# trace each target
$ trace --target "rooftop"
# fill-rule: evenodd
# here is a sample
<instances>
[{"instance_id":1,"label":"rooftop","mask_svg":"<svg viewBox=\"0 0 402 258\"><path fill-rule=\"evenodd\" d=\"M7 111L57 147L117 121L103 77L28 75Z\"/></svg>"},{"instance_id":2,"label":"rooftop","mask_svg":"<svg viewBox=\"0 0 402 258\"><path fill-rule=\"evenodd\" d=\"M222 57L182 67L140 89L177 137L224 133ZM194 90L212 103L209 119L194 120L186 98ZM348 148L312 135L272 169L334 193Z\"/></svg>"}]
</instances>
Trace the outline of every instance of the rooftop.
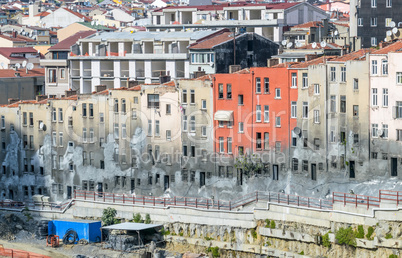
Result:
<instances>
[{"instance_id":1,"label":"rooftop","mask_svg":"<svg viewBox=\"0 0 402 258\"><path fill-rule=\"evenodd\" d=\"M28 73L26 73L26 69L24 68L22 68L18 70L17 71L13 69L0 69L0 78L9 78L28 77L36 77L45 76L45 69L43 68L36 68L28 71ZM19 76L16 76L16 73L19 73Z\"/></svg>"},{"instance_id":2,"label":"rooftop","mask_svg":"<svg viewBox=\"0 0 402 258\"><path fill-rule=\"evenodd\" d=\"M393 43L380 49L373 52L371 53L374 54L388 54L390 52L394 52L401 51L402 47L402 41L397 41Z\"/></svg>"},{"instance_id":3,"label":"rooftop","mask_svg":"<svg viewBox=\"0 0 402 258\"><path fill-rule=\"evenodd\" d=\"M79 39L84 38L85 38L96 33L96 31L81 31L63 40L57 44L49 48L49 51L64 50L70 51L70 47L74 45Z\"/></svg>"},{"instance_id":4,"label":"rooftop","mask_svg":"<svg viewBox=\"0 0 402 258\"><path fill-rule=\"evenodd\" d=\"M164 10L165 9L197 9L197 11L214 11L223 10L224 8L231 7L254 7L259 6L264 7L267 9L274 9L281 10L290 8L296 5L301 4L299 3L282 3L260 4L251 4L243 2L241 3L229 3L217 5L211 5L189 6L170 6L153 10L153 12L160 12Z\"/></svg>"},{"instance_id":5,"label":"rooftop","mask_svg":"<svg viewBox=\"0 0 402 258\"><path fill-rule=\"evenodd\" d=\"M21 54L30 53L30 54L35 53L36 55L37 51L32 47L23 47L19 48L5 47L0 47L0 55L2 55L5 57L10 58L12 54L16 54L17 53Z\"/></svg>"},{"instance_id":6,"label":"rooftop","mask_svg":"<svg viewBox=\"0 0 402 258\"><path fill-rule=\"evenodd\" d=\"M323 56L306 62L302 62L294 64L295 65L290 65L289 68L300 69L307 68L308 66L321 64L331 60L335 58L337 58L337 56Z\"/></svg>"}]
</instances>

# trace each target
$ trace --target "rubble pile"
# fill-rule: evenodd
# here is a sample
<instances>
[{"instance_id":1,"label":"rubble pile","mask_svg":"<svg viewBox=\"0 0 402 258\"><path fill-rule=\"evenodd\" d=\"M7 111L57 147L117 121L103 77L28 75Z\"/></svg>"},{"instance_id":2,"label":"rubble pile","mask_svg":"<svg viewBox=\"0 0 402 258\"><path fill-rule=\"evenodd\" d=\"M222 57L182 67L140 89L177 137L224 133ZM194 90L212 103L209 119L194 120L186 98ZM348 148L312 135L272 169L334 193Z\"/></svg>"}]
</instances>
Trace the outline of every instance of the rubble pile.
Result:
<instances>
[{"instance_id":1,"label":"rubble pile","mask_svg":"<svg viewBox=\"0 0 402 258\"><path fill-rule=\"evenodd\" d=\"M104 244L104 248L122 251L130 251L135 250L137 245L138 245L138 236L132 235L120 235L111 234L109 237L108 241Z\"/></svg>"}]
</instances>

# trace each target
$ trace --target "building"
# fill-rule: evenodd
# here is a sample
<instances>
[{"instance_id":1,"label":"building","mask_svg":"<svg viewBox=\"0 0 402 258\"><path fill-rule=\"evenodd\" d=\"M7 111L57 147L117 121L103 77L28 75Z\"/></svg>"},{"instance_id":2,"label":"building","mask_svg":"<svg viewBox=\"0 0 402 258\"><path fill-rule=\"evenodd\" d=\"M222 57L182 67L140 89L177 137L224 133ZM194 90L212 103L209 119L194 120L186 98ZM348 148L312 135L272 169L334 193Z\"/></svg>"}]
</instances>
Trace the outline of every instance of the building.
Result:
<instances>
[{"instance_id":1,"label":"building","mask_svg":"<svg viewBox=\"0 0 402 258\"><path fill-rule=\"evenodd\" d=\"M5 69L14 68L17 63L21 65L25 62L24 61L28 63L33 63L34 67L39 68L39 64L41 56L34 48L30 47L22 47L18 48L8 47L0 47L0 65L1 69Z\"/></svg>"},{"instance_id":2,"label":"building","mask_svg":"<svg viewBox=\"0 0 402 258\"><path fill-rule=\"evenodd\" d=\"M19 35L16 31L12 31L11 33L4 33L0 34L0 41L1 47L5 47L16 48L32 46L37 44L37 41L33 39L23 36Z\"/></svg>"},{"instance_id":3,"label":"building","mask_svg":"<svg viewBox=\"0 0 402 258\"><path fill-rule=\"evenodd\" d=\"M80 31L114 31L117 29L100 25L92 24L92 22L76 22L58 30L57 31L57 37L59 42L75 34Z\"/></svg>"},{"instance_id":4,"label":"building","mask_svg":"<svg viewBox=\"0 0 402 258\"><path fill-rule=\"evenodd\" d=\"M296 2L294 3L249 4L247 3L233 3L214 5L186 6L170 6L153 10L151 13L152 25L146 26L148 30L167 29L172 29L181 30L183 27L188 28L242 28L248 32L254 32L278 43L282 40L283 30L283 26L291 26L311 21L320 21L328 16L324 11L305 2Z\"/></svg>"},{"instance_id":5,"label":"building","mask_svg":"<svg viewBox=\"0 0 402 258\"><path fill-rule=\"evenodd\" d=\"M67 8L62 7L54 11L50 14L44 17L40 20L43 27L47 28L56 27L65 27L76 22L90 22L91 20L90 18L79 13L73 11Z\"/></svg>"}]
</instances>

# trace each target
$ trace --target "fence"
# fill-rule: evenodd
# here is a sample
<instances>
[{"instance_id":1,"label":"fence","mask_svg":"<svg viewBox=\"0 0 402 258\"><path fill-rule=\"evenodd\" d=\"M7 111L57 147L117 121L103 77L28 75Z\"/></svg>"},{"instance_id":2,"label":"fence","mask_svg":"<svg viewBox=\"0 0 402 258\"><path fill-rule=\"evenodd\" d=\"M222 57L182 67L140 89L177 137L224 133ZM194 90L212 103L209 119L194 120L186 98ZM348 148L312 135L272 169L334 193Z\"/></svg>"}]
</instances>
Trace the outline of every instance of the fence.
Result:
<instances>
[{"instance_id":1,"label":"fence","mask_svg":"<svg viewBox=\"0 0 402 258\"><path fill-rule=\"evenodd\" d=\"M328 210L332 210L332 202L316 198L296 196L297 195L290 195L282 193L260 192L257 191L243 196L235 201L226 201L203 198L185 197L180 197L166 198L146 196L131 196L123 194L119 194L100 192L77 190L74 192L76 200L85 200L109 203L140 205L146 205L164 207L170 206L183 207L188 207L206 209L226 210L230 211L242 206L261 200L300 207L304 207Z\"/></svg>"},{"instance_id":2,"label":"fence","mask_svg":"<svg viewBox=\"0 0 402 258\"><path fill-rule=\"evenodd\" d=\"M51 257L47 256L30 252L20 250L4 248L1 245L0 250L0 256L3 257L23 258L49 258Z\"/></svg>"},{"instance_id":3,"label":"fence","mask_svg":"<svg viewBox=\"0 0 402 258\"><path fill-rule=\"evenodd\" d=\"M333 192L333 203L343 203L345 207L347 203L348 204L352 204L356 207L361 206L366 206L368 210L371 207L379 207L380 205L381 199L378 197L369 196L347 193Z\"/></svg>"},{"instance_id":4,"label":"fence","mask_svg":"<svg viewBox=\"0 0 402 258\"><path fill-rule=\"evenodd\" d=\"M68 206L73 203L69 200L66 201L62 203L42 202L26 202L6 201L1 201L0 204L0 208L8 209L19 210L26 208L30 210L52 211L61 211L65 210L67 206Z\"/></svg>"},{"instance_id":5,"label":"fence","mask_svg":"<svg viewBox=\"0 0 402 258\"><path fill-rule=\"evenodd\" d=\"M383 200L396 202L397 206L399 206L399 203L402 203L402 191L383 190L382 190L379 191L379 196L380 200Z\"/></svg>"}]
</instances>

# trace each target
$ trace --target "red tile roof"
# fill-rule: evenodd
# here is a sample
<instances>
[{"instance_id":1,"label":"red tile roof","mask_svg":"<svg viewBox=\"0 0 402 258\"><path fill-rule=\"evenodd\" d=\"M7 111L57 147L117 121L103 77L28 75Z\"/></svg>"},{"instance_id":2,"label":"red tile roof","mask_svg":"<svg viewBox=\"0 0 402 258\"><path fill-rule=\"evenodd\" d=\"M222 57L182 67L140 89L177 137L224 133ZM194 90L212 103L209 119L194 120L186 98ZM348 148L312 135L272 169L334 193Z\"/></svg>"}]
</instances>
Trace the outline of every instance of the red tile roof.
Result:
<instances>
[{"instance_id":1,"label":"red tile roof","mask_svg":"<svg viewBox=\"0 0 402 258\"><path fill-rule=\"evenodd\" d=\"M337 58L337 56L323 56L306 62L301 62L290 66L290 68L294 68L299 69L306 68L311 65L316 65L324 63L325 61L329 61L335 58Z\"/></svg>"},{"instance_id":2,"label":"red tile roof","mask_svg":"<svg viewBox=\"0 0 402 258\"><path fill-rule=\"evenodd\" d=\"M34 42L36 41L32 39L27 37L22 36L18 34L17 34L15 38L5 34L0 34L0 36L1 38L9 40L15 42Z\"/></svg>"},{"instance_id":3,"label":"red tile roof","mask_svg":"<svg viewBox=\"0 0 402 258\"><path fill-rule=\"evenodd\" d=\"M396 41L396 42L389 45L373 52L371 53L374 54L389 54L387 53L392 52L401 51L402 47L402 41Z\"/></svg>"},{"instance_id":4,"label":"red tile roof","mask_svg":"<svg viewBox=\"0 0 402 258\"><path fill-rule=\"evenodd\" d=\"M26 69L23 68L18 70L17 71L13 69L0 69L0 78L17 78L19 77L15 76L15 73L19 73L20 75L20 77L36 77L45 76L45 69L43 68L36 68L29 71L28 70L28 74L26 73Z\"/></svg>"},{"instance_id":5,"label":"red tile roof","mask_svg":"<svg viewBox=\"0 0 402 258\"><path fill-rule=\"evenodd\" d=\"M165 9L178 9L195 8L199 11L214 11L223 10L223 8L228 7L237 7L248 6L246 7L255 6L265 6L267 10L268 9L273 9L271 10L278 9L276 10L287 9L297 5L301 3L278 3L264 4L266 3L258 4L251 4L242 2L238 4L234 2L235 3L229 3L217 5L211 5L189 6L170 6L162 8L154 9L153 12L160 12L164 10Z\"/></svg>"},{"instance_id":6,"label":"red tile roof","mask_svg":"<svg viewBox=\"0 0 402 258\"><path fill-rule=\"evenodd\" d=\"M62 8L65 10L73 14L82 19L84 19L84 21L91 21L91 18L88 17L77 12L75 12L67 8Z\"/></svg>"},{"instance_id":7,"label":"red tile roof","mask_svg":"<svg viewBox=\"0 0 402 258\"><path fill-rule=\"evenodd\" d=\"M50 14L50 13L46 11L42 11L44 12L41 12L35 15L35 16L39 17L37 16L44 17Z\"/></svg>"},{"instance_id":8,"label":"red tile roof","mask_svg":"<svg viewBox=\"0 0 402 258\"><path fill-rule=\"evenodd\" d=\"M339 57L331 60L331 62L344 62L352 60L361 60L365 59L367 53L369 53L373 51L373 49L369 49L369 48L367 49L361 49L357 51L353 52L350 53Z\"/></svg>"},{"instance_id":9,"label":"red tile roof","mask_svg":"<svg viewBox=\"0 0 402 258\"><path fill-rule=\"evenodd\" d=\"M67 38L55 45L49 48L49 51L60 50L66 50L70 51L70 47L76 43L79 39L84 38L85 38L96 33L96 31L81 31Z\"/></svg>"},{"instance_id":10,"label":"red tile roof","mask_svg":"<svg viewBox=\"0 0 402 258\"><path fill-rule=\"evenodd\" d=\"M13 48L11 48L13 47L0 47L0 55L2 55L7 58L12 58L11 55L11 54L18 53L22 53L20 54L27 53L37 53L37 50L36 50L32 47Z\"/></svg>"},{"instance_id":11,"label":"red tile roof","mask_svg":"<svg viewBox=\"0 0 402 258\"><path fill-rule=\"evenodd\" d=\"M197 42L189 47L187 48L192 49L210 49L219 44L229 41L233 40L233 33L231 32L224 32L222 33L210 38L208 38L200 42Z\"/></svg>"},{"instance_id":12,"label":"red tile roof","mask_svg":"<svg viewBox=\"0 0 402 258\"><path fill-rule=\"evenodd\" d=\"M334 43L326 43L326 46L323 48L321 46L318 42L315 48L312 47L312 43L310 44L297 48L298 49L342 49L342 47Z\"/></svg>"},{"instance_id":13,"label":"red tile roof","mask_svg":"<svg viewBox=\"0 0 402 258\"><path fill-rule=\"evenodd\" d=\"M293 26L293 28L304 28L319 27L323 27L323 26L322 22L318 21L311 21L306 23L300 24Z\"/></svg>"}]
</instances>

